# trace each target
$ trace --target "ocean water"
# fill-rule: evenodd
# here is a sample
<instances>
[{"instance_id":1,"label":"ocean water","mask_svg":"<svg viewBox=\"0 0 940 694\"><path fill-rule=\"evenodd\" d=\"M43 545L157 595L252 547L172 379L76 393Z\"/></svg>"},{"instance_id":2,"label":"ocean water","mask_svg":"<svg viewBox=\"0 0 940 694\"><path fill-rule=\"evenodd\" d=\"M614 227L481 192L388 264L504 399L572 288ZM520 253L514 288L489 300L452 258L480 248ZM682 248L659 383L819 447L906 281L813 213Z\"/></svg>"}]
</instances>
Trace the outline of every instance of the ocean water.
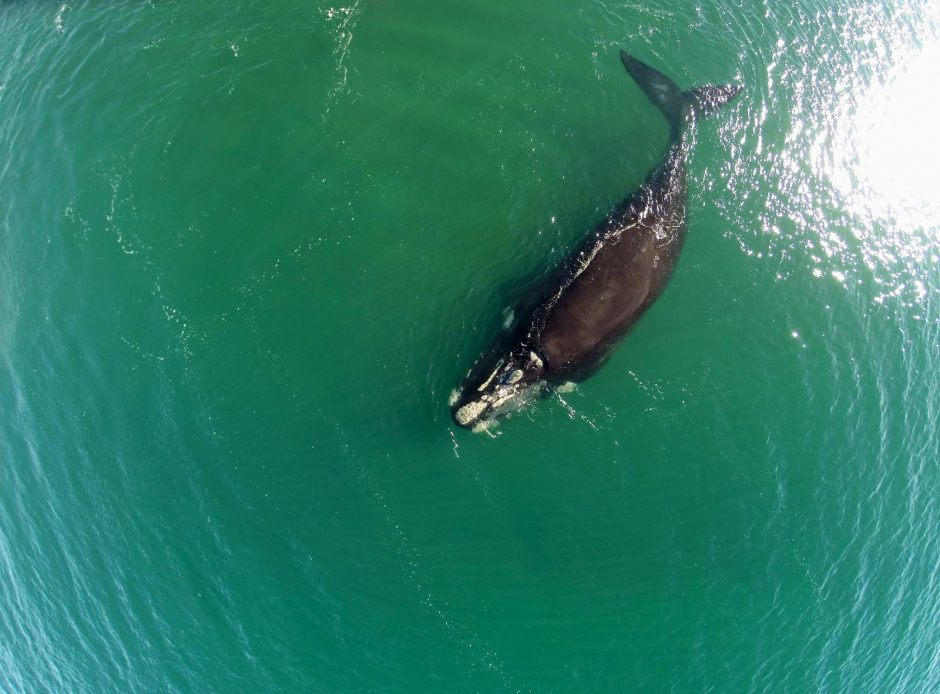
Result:
<instances>
[{"instance_id":1,"label":"ocean water","mask_svg":"<svg viewBox=\"0 0 940 694\"><path fill-rule=\"evenodd\" d=\"M0 0L0 690L7 692L940 692L940 180L936 174L940 9L928 0L796 0L792 3L636 0L169 2ZM739 100L699 128L690 164L689 237L671 286L597 376L506 421L487 437L456 429L449 417L447 397L500 325L503 309L531 278L560 259L658 160L667 142L667 126L618 63L622 47L688 86L714 81L744 84Z\"/></svg>"}]
</instances>

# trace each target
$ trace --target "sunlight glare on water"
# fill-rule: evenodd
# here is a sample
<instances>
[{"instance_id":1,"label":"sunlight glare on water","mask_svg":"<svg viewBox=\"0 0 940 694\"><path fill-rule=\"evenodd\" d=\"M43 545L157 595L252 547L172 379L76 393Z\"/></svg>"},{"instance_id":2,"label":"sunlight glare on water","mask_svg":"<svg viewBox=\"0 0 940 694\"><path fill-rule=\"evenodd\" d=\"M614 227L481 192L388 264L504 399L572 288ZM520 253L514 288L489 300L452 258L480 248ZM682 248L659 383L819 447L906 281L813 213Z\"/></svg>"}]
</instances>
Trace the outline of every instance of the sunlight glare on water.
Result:
<instances>
[{"instance_id":1,"label":"sunlight glare on water","mask_svg":"<svg viewBox=\"0 0 940 694\"><path fill-rule=\"evenodd\" d=\"M833 178L847 198L855 205L867 207L870 213L890 221L903 232L933 227L933 237L940 222L940 189L936 173L940 152L940 139L935 137L934 128L940 103L936 86L940 81L940 40L900 60L897 66L863 93L846 129L848 140L843 143L844 170ZM861 195L854 194L852 181L857 181Z\"/></svg>"},{"instance_id":2,"label":"sunlight glare on water","mask_svg":"<svg viewBox=\"0 0 940 694\"><path fill-rule=\"evenodd\" d=\"M932 22L925 19L906 30L895 31L883 22L874 27L887 36L879 59L845 72L830 86L812 79L812 96L807 115L794 121L789 138L800 138L800 132L816 131L804 155L817 183L811 187L796 159L789 162L790 174L781 179L790 190L791 206L782 212L802 229L815 278L829 278L846 287L859 286L877 304L891 303L908 308L923 306L931 290L931 271L940 256L940 189L937 185L936 163L940 156L940 142L932 135L940 100L933 86L940 80L940 39ZM832 218L824 224L817 214L821 204L831 208ZM827 110L822 107L827 94L833 95ZM803 99L800 88L796 88L797 102Z\"/></svg>"},{"instance_id":3,"label":"sunlight glare on water","mask_svg":"<svg viewBox=\"0 0 940 694\"><path fill-rule=\"evenodd\" d=\"M875 297L876 304L894 298L909 307L922 304L927 298L929 278L925 277L924 268L936 265L940 251L940 190L936 173L937 162L940 157L940 141L932 134L940 99L934 87L940 80L940 40L923 48L911 47L889 72L866 89L852 106L854 113L845 112L836 118L837 127L845 133L837 143L831 180L850 212L867 223L854 235L860 239L863 261L881 290ZM837 270L832 275L843 282L844 274Z\"/></svg>"}]
</instances>

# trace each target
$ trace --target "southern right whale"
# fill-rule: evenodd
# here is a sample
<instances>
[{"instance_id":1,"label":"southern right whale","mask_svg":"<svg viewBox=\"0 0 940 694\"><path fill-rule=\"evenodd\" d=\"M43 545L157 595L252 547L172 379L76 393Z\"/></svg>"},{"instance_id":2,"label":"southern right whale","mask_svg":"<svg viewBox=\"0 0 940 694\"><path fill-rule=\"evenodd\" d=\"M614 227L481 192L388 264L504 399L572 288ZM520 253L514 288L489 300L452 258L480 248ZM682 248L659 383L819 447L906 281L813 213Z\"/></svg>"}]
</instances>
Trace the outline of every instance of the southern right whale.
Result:
<instances>
[{"instance_id":1,"label":"southern right whale","mask_svg":"<svg viewBox=\"0 0 940 694\"><path fill-rule=\"evenodd\" d=\"M549 277L514 326L471 368L451 402L453 419L461 427L476 428L523 405L562 382L582 380L595 372L665 288L679 257L686 231L686 163L691 133L697 119L715 112L741 90L740 85L706 86L682 91L666 76L621 50L622 64L670 125L670 144L663 159L639 188L627 196Z\"/></svg>"}]
</instances>

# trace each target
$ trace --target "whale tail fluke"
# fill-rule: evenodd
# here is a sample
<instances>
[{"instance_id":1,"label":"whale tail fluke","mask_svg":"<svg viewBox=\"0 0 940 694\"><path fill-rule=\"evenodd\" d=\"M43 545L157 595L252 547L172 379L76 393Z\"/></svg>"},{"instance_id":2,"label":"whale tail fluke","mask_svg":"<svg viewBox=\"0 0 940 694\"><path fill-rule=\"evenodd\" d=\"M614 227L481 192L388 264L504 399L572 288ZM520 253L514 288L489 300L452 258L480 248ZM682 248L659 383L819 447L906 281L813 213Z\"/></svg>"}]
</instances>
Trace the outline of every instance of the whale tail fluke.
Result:
<instances>
[{"instance_id":1,"label":"whale tail fluke","mask_svg":"<svg viewBox=\"0 0 940 694\"><path fill-rule=\"evenodd\" d=\"M685 95L687 101L694 111L696 115L704 117L710 116L735 97L742 89L741 85L729 84L725 85L707 85L688 90Z\"/></svg>"},{"instance_id":2,"label":"whale tail fluke","mask_svg":"<svg viewBox=\"0 0 940 694\"><path fill-rule=\"evenodd\" d=\"M697 116L706 117L714 113L736 96L741 90L741 85L708 85L682 91L671 79L622 50L620 56L624 66L650 100L658 107L674 131L677 132L688 115L693 114Z\"/></svg>"}]
</instances>

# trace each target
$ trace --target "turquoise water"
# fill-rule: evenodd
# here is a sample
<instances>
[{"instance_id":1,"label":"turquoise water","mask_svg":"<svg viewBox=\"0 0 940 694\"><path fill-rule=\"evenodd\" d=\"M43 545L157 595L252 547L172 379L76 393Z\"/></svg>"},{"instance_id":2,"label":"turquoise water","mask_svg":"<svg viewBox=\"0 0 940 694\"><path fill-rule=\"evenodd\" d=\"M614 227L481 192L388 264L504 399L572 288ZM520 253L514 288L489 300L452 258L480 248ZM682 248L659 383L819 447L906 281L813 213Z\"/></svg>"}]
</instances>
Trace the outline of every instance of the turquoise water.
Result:
<instances>
[{"instance_id":1,"label":"turquoise water","mask_svg":"<svg viewBox=\"0 0 940 694\"><path fill-rule=\"evenodd\" d=\"M936 182L940 12L928 2L747 3L501 2L55 2L5 0L0 8L0 688L12 692L413 691L932 692L940 690L940 438L940 270L940 197ZM698 130L690 166L689 238L669 289L598 376L503 423L491 437L455 429L446 399L502 320L502 308L541 270L556 261L656 163L667 142L666 124L620 67L622 46L683 84L736 81L747 89L733 105Z\"/></svg>"}]
</instances>

